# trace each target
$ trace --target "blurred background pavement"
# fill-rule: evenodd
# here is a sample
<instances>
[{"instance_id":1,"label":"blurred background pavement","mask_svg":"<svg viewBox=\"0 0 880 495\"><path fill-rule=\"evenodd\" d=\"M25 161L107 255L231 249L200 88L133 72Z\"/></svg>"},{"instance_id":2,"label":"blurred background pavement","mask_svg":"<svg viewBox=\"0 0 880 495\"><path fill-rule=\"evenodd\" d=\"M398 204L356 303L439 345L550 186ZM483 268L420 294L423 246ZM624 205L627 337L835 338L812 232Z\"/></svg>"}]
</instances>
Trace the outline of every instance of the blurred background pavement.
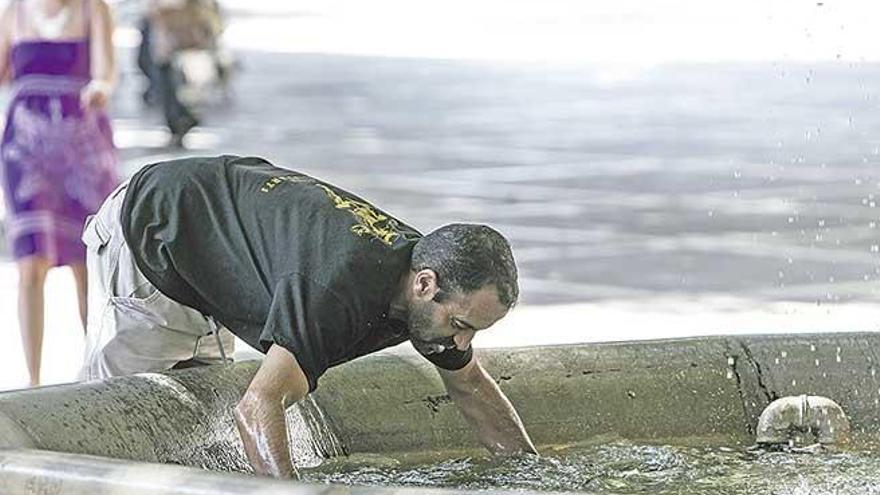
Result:
<instances>
[{"instance_id":1,"label":"blurred background pavement","mask_svg":"<svg viewBox=\"0 0 880 495\"><path fill-rule=\"evenodd\" d=\"M223 1L229 21L224 41L241 63L229 98L218 97L203 109L203 124L187 137L186 150L169 150L160 115L141 104L142 81L134 62L140 2L114 2L121 83L113 102L115 136L126 177L147 163L188 154L255 154L350 189L423 231L457 220L489 223L510 237L521 271L522 301L510 316L475 340L477 346L531 345L711 334L880 330L878 305L880 166L880 51L874 23L880 8L869 1L658 1L654 2L510 1ZM43 363L46 384L72 380L82 354L82 336L77 322L72 278L67 271L54 270L47 284L47 324ZM17 331L15 268L5 253L0 260L0 389L22 386L27 379Z\"/></svg>"}]
</instances>

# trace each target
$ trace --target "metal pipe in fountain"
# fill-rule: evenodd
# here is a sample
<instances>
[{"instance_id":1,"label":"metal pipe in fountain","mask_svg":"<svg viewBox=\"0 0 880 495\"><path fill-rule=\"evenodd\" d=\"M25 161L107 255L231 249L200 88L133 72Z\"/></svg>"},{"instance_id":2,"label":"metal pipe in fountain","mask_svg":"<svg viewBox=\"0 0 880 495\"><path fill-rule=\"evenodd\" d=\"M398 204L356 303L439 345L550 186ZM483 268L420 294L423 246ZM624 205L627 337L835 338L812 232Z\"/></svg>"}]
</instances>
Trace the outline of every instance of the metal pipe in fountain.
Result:
<instances>
[{"instance_id":1,"label":"metal pipe in fountain","mask_svg":"<svg viewBox=\"0 0 880 495\"><path fill-rule=\"evenodd\" d=\"M757 443L765 445L782 445L790 447L801 447L811 445L837 445L849 443L850 437L850 425L848 419L840 406L828 397L801 395L781 398L774 401L767 406L759 418L757 430Z\"/></svg>"}]
</instances>

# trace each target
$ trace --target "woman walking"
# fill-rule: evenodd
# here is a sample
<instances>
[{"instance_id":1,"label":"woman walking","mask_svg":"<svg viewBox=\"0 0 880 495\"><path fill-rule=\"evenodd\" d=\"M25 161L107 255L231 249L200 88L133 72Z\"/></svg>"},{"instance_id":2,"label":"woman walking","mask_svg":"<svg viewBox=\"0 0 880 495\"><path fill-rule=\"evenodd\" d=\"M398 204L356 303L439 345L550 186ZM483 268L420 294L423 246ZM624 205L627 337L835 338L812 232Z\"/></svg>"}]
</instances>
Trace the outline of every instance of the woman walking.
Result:
<instances>
[{"instance_id":1,"label":"woman walking","mask_svg":"<svg viewBox=\"0 0 880 495\"><path fill-rule=\"evenodd\" d=\"M7 235L19 274L19 324L31 386L39 385L44 319L44 282L49 269L56 266L70 266L76 281L80 318L84 329L86 320L86 288L85 249L79 237L86 217L94 212L117 183L116 167L117 161L108 118L104 110L114 84L115 62L111 38L113 25L108 6L101 0L12 0L0 20L0 74L12 84L12 96L7 110L6 125L0 145L0 180L7 209Z\"/></svg>"}]
</instances>

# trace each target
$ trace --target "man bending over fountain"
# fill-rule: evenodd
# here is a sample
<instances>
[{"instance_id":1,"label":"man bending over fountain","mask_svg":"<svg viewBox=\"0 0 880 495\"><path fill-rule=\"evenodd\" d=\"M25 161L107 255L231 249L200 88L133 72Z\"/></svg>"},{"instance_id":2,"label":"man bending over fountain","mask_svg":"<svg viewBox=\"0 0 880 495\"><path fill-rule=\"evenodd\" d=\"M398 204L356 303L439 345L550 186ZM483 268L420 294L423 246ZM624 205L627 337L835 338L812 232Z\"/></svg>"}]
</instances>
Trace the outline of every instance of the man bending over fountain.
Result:
<instances>
[{"instance_id":1,"label":"man bending over fountain","mask_svg":"<svg viewBox=\"0 0 880 495\"><path fill-rule=\"evenodd\" d=\"M286 434L285 409L309 394L327 368L408 340L417 351L436 366L449 393L488 449L495 453L536 452L511 403L474 357L470 343L475 333L494 325L517 302L517 271L509 245L502 235L485 225L449 224L425 236L361 199L328 183L277 167L260 158L223 156L177 160L147 165L109 197L84 229L89 277L88 339L83 378L92 379L224 361L233 346L231 333L267 355L233 413L249 459L256 472L281 477L296 476Z\"/></svg>"}]
</instances>

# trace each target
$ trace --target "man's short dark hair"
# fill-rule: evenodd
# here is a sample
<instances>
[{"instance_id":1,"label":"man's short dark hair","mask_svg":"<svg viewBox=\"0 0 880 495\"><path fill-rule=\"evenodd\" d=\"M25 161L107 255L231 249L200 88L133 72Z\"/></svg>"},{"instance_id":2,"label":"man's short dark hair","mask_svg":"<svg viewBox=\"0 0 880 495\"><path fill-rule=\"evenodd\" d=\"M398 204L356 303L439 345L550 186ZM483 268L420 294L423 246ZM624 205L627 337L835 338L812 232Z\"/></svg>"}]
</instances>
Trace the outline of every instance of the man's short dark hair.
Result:
<instances>
[{"instance_id":1,"label":"man's short dark hair","mask_svg":"<svg viewBox=\"0 0 880 495\"><path fill-rule=\"evenodd\" d=\"M450 224L433 231L418 241L413 250L411 266L413 270L432 269L438 276L438 287L445 291L469 293L480 289L490 284L496 287L499 300L505 307L510 308L517 302L519 294L517 269L509 243L499 232L485 225L473 224Z\"/></svg>"}]
</instances>

